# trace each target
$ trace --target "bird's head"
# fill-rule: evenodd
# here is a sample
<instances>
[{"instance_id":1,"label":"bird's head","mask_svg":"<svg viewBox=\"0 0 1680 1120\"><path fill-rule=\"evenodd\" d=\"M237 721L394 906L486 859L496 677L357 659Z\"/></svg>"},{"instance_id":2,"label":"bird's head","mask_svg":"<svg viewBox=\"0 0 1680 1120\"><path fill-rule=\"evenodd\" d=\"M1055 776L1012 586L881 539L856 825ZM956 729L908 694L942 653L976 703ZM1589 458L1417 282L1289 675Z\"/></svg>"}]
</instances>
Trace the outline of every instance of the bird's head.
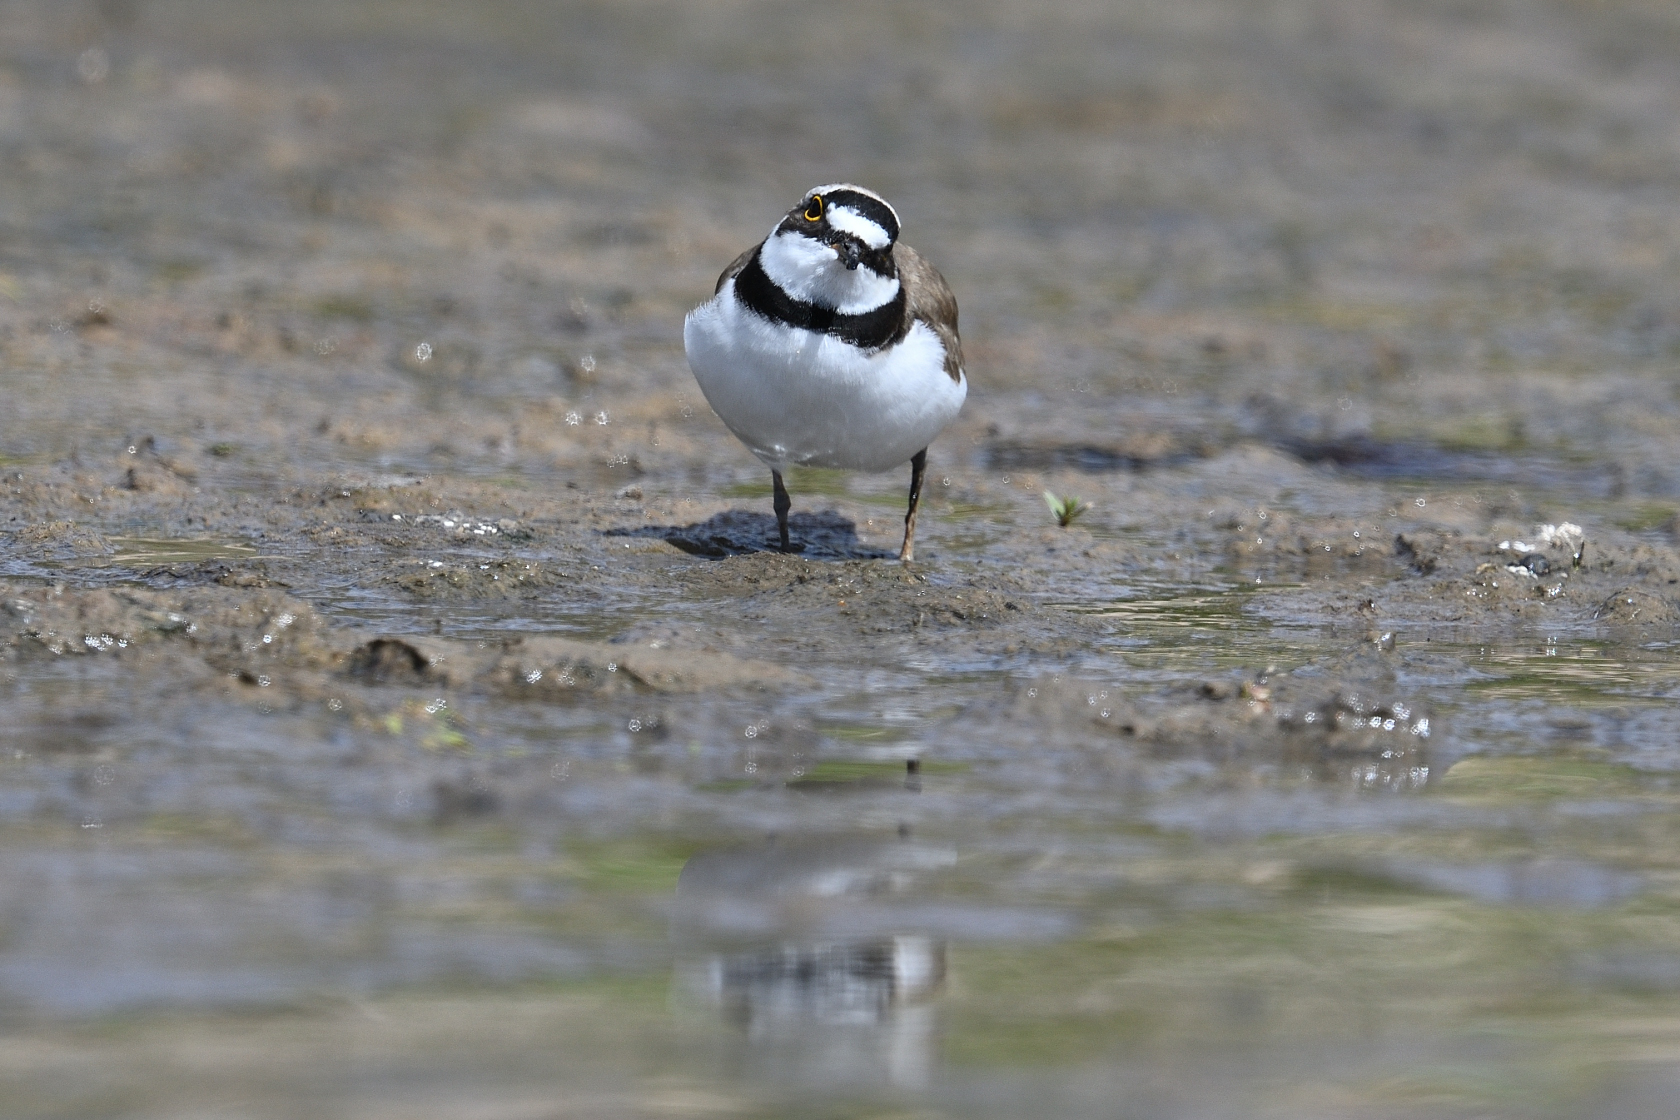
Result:
<instances>
[{"instance_id":1,"label":"bird's head","mask_svg":"<svg viewBox=\"0 0 1680 1120\"><path fill-rule=\"evenodd\" d=\"M899 221L893 208L874 192L851 184L830 184L809 190L777 227L777 234L789 233L808 238L830 248L847 271L855 271L863 264L882 276L894 276L890 255L899 233Z\"/></svg>"}]
</instances>

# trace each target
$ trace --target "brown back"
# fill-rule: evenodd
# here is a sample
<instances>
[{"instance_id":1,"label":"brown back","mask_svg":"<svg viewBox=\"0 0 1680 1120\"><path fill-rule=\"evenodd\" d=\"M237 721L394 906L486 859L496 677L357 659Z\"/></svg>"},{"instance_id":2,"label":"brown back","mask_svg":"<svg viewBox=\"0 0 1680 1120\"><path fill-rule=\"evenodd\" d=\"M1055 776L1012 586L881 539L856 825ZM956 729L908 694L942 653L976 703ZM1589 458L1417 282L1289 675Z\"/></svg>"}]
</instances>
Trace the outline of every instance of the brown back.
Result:
<instances>
[{"instance_id":1,"label":"brown back","mask_svg":"<svg viewBox=\"0 0 1680 1120\"><path fill-rule=\"evenodd\" d=\"M953 381L961 382L963 375L963 360L958 329L958 307L954 296L942 275L935 267L908 245L900 242L892 250L901 281L907 293L906 320L923 322L939 336L945 351L944 370Z\"/></svg>"}]
</instances>

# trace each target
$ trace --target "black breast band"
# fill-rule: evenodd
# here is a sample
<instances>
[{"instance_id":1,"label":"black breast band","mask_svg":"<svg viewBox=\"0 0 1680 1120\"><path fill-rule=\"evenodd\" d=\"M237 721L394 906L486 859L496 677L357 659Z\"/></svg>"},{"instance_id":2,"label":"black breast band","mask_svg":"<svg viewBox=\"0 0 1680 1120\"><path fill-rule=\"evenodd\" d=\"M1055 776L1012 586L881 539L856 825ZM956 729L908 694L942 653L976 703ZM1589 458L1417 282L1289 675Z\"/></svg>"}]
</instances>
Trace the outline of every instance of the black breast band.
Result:
<instances>
[{"instance_id":1,"label":"black breast band","mask_svg":"<svg viewBox=\"0 0 1680 1120\"><path fill-rule=\"evenodd\" d=\"M760 264L759 254L755 253L735 279L735 294L749 310L769 320L833 336L865 349L878 349L897 342L907 333L908 323L905 314L906 295L902 283L894 298L876 309L856 314L842 314L833 309L792 298L771 280Z\"/></svg>"}]
</instances>

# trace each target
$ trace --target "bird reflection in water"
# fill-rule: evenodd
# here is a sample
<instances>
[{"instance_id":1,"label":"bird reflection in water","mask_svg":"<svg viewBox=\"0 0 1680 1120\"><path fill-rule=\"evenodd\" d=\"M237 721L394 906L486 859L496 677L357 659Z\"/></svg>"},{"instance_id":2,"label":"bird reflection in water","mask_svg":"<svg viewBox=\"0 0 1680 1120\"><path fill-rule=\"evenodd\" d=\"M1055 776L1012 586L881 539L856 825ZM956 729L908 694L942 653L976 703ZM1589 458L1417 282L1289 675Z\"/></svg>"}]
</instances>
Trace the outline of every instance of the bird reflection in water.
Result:
<instances>
[{"instance_id":1,"label":"bird reflection in water","mask_svg":"<svg viewBox=\"0 0 1680 1120\"><path fill-rule=\"evenodd\" d=\"M916 1088L929 1082L936 1048L936 1000L946 976L946 948L943 939L894 929L895 905L932 871L954 863L955 853L906 842L771 843L748 848L704 853L691 859L680 877L673 932L680 944L676 989L683 1004L707 1009L740 1029L738 1059L744 1070L807 1081L870 1083Z\"/></svg>"}]
</instances>

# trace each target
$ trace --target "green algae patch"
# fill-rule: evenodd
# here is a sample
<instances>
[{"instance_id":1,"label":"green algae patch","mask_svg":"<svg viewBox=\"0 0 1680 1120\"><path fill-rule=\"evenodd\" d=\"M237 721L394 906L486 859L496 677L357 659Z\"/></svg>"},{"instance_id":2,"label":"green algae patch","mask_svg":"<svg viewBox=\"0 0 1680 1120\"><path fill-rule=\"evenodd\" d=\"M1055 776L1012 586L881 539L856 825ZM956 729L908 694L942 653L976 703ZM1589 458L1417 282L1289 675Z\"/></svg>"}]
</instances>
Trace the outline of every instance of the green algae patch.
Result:
<instances>
[{"instance_id":1,"label":"green algae patch","mask_svg":"<svg viewBox=\"0 0 1680 1120\"><path fill-rule=\"evenodd\" d=\"M584 843L568 847L566 854L576 879L587 889L627 893L666 894L674 891L682 868L699 847L696 843L650 838L635 838L601 843Z\"/></svg>"},{"instance_id":2,"label":"green algae patch","mask_svg":"<svg viewBox=\"0 0 1680 1120\"><path fill-rule=\"evenodd\" d=\"M902 785L924 775L948 775L960 773L969 768L963 763L917 762L911 769L903 762L890 760L830 759L818 762L801 775L788 782L788 788L797 791L814 792L880 788Z\"/></svg>"},{"instance_id":3,"label":"green algae patch","mask_svg":"<svg viewBox=\"0 0 1680 1120\"><path fill-rule=\"evenodd\" d=\"M1647 781L1632 767L1590 757L1570 755L1545 757L1471 757L1458 761L1434 783L1440 793L1462 797L1494 799L1616 798L1645 793Z\"/></svg>"}]
</instances>

